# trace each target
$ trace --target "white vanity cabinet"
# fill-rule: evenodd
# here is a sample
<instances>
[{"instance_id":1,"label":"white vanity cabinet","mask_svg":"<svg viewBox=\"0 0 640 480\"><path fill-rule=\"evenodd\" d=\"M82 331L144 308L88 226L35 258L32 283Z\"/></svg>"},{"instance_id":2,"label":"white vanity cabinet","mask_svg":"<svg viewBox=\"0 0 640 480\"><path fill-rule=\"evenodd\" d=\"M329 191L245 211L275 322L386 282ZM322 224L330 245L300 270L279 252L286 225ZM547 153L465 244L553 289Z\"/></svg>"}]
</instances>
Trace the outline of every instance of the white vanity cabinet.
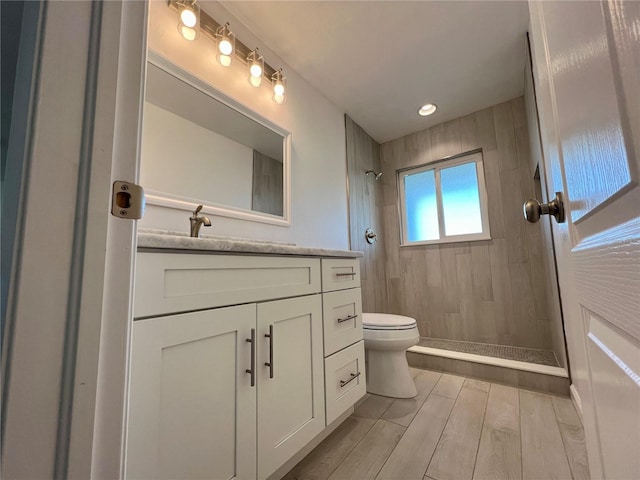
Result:
<instances>
[{"instance_id":1,"label":"white vanity cabinet","mask_svg":"<svg viewBox=\"0 0 640 480\"><path fill-rule=\"evenodd\" d=\"M352 365L360 359L358 351L344 358L346 350L337 342L339 362L330 363L336 382L349 378L351 371L360 369L362 375L326 399L338 399L325 409L325 377L326 347L323 326L327 324L322 305L331 305L331 297L337 300L331 314L342 315L345 309L354 312L361 309L344 305L360 301L358 289L321 294L321 259L314 258L211 254L205 253L158 253L138 252L132 349L127 461L127 478L207 478L266 479L325 429L329 407L332 417L348 410L363 393L356 397L353 388L364 384L364 365ZM361 343L361 334L351 332L347 343L355 347ZM357 326L356 320L340 321L340 327L351 330Z\"/></svg>"},{"instance_id":2,"label":"white vanity cabinet","mask_svg":"<svg viewBox=\"0 0 640 480\"><path fill-rule=\"evenodd\" d=\"M251 365L251 344L247 342L256 323L256 304L249 304L135 321L133 328L127 462L127 479L171 479L220 478L255 479L256 388L250 385L250 375L245 372Z\"/></svg>"}]
</instances>

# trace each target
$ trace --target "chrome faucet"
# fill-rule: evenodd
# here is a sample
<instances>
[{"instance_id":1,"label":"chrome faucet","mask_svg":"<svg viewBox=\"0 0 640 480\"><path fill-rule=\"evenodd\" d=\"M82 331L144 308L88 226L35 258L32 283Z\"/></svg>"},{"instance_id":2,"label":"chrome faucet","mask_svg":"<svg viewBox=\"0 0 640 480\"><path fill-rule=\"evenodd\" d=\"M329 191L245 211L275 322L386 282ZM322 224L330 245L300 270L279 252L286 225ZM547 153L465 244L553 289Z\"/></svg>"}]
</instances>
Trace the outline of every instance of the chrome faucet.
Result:
<instances>
[{"instance_id":1,"label":"chrome faucet","mask_svg":"<svg viewBox=\"0 0 640 480\"><path fill-rule=\"evenodd\" d=\"M211 223L210 219L206 216L198 216L204 205L198 205L193 214L190 218L190 236L195 238L199 237L199 232L202 225L206 227L210 227Z\"/></svg>"}]
</instances>

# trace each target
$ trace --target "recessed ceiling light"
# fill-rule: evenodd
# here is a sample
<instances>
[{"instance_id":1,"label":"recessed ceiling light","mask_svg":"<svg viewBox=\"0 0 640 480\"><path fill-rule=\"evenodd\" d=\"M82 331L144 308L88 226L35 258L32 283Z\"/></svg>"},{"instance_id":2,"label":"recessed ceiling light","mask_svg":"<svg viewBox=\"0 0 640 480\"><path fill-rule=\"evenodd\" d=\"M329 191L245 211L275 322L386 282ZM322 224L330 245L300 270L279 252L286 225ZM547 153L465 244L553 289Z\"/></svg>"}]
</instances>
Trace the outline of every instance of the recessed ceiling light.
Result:
<instances>
[{"instance_id":1,"label":"recessed ceiling light","mask_svg":"<svg viewBox=\"0 0 640 480\"><path fill-rule=\"evenodd\" d=\"M419 115L423 116L427 116L432 114L436 111L437 107L435 104L426 104L421 107L418 111Z\"/></svg>"}]
</instances>

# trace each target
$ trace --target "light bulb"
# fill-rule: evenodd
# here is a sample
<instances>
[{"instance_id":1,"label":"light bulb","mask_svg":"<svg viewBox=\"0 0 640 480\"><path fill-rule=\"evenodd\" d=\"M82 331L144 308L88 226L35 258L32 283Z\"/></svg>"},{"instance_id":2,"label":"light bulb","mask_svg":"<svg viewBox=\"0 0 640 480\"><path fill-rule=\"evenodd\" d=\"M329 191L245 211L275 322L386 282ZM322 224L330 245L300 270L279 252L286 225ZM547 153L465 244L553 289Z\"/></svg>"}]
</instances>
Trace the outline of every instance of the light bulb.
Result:
<instances>
[{"instance_id":1,"label":"light bulb","mask_svg":"<svg viewBox=\"0 0 640 480\"><path fill-rule=\"evenodd\" d=\"M262 66L259 62L254 60L249 69L250 74L249 79L250 84L255 87L259 87L262 82L262 78L263 70Z\"/></svg>"},{"instance_id":2,"label":"light bulb","mask_svg":"<svg viewBox=\"0 0 640 480\"><path fill-rule=\"evenodd\" d=\"M262 67L257 63L253 63L250 68L250 73L252 77L256 77L257 78L262 76Z\"/></svg>"},{"instance_id":3,"label":"light bulb","mask_svg":"<svg viewBox=\"0 0 640 480\"><path fill-rule=\"evenodd\" d=\"M233 47L230 41L225 37L219 42L218 48L221 55L230 56L233 50Z\"/></svg>"},{"instance_id":4,"label":"light bulb","mask_svg":"<svg viewBox=\"0 0 640 480\"><path fill-rule=\"evenodd\" d=\"M179 30L181 34L186 40L191 41L195 40L197 36L197 32L196 29L181 25L179 29Z\"/></svg>"},{"instance_id":5,"label":"light bulb","mask_svg":"<svg viewBox=\"0 0 640 480\"><path fill-rule=\"evenodd\" d=\"M226 67L230 66L232 61L232 57L228 55L219 54L218 59L219 63L223 66Z\"/></svg>"},{"instance_id":6,"label":"light bulb","mask_svg":"<svg viewBox=\"0 0 640 480\"><path fill-rule=\"evenodd\" d=\"M282 104L286 101L285 92L286 79L283 74L282 69L278 69L271 77L273 88L273 97L274 102L278 104Z\"/></svg>"},{"instance_id":7,"label":"light bulb","mask_svg":"<svg viewBox=\"0 0 640 480\"><path fill-rule=\"evenodd\" d=\"M184 26L191 28L195 27L197 23L197 18L195 12L191 8L185 7L182 11L180 15L181 21Z\"/></svg>"}]
</instances>

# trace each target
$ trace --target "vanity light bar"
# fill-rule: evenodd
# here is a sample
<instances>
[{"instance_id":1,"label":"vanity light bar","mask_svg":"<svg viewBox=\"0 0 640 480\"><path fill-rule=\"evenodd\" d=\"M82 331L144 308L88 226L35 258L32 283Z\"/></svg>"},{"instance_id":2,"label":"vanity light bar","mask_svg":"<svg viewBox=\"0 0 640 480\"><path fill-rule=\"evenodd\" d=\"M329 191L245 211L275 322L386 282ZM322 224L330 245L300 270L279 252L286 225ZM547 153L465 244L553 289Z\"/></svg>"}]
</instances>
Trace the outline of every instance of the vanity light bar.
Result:
<instances>
[{"instance_id":1,"label":"vanity light bar","mask_svg":"<svg viewBox=\"0 0 640 480\"><path fill-rule=\"evenodd\" d=\"M223 25L219 23L201 9L200 12L200 30L215 42L216 42L216 30ZM247 58L253 50L248 47L236 37L235 42L235 54L243 63L247 64ZM271 83L273 75L279 71L264 61L264 68L263 79ZM167 0L168 7L179 13L180 0Z\"/></svg>"}]
</instances>

